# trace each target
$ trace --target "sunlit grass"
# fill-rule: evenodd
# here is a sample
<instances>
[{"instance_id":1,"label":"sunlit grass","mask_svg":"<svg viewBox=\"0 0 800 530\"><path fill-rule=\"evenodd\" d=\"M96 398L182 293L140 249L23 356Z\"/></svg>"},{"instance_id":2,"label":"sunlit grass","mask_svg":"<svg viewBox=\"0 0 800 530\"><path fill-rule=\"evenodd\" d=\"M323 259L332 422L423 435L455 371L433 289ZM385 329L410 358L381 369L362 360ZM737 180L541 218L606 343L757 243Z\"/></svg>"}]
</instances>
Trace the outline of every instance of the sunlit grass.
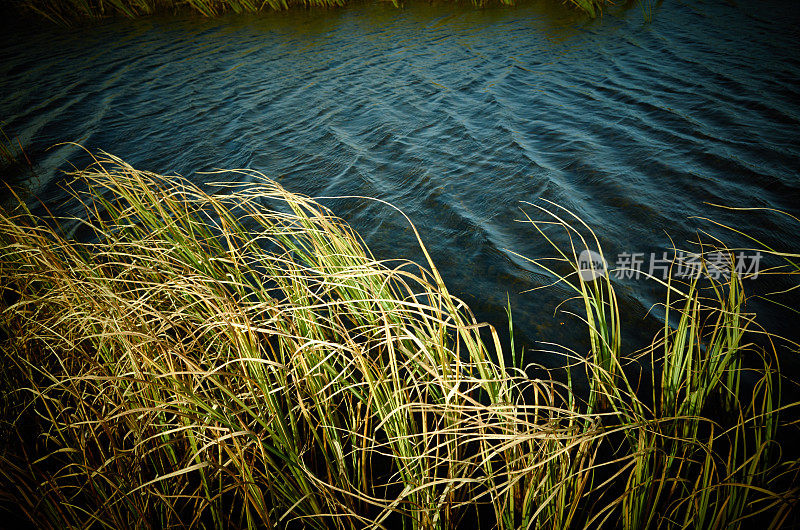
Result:
<instances>
[{"instance_id":1,"label":"sunlit grass","mask_svg":"<svg viewBox=\"0 0 800 530\"><path fill-rule=\"evenodd\" d=\"M503 351L498 331L476 321L467 307L449 293L433 263L377 262L354 231L322 206L250 171L247 186L230 186L210 194L185 180L138 171L108 155L76 176L70 189L86 209L82 220L48 220L32 216L21 204L0 214L0 277L2 281L3 383L0 503L40 528L308 527L349 528L479 528L736 527L752 516L778 527L798 500L791 476L798 468L783 457L777 435L796 428L780 418L797 416L780 398L781 384L774 347L751 337L767 337L745 311L741 277L665 284L667 324L649 349L625 355L614 285L607 277L584 283L573 272L579 250L599 247L587 226L555 206L527 220L558 248L552 227L572 236L558 263L541 263L573 288L585 311L575 333L589 333L591 350L574 357L587 370L589 393L523 365L517 351Z\"/></svg>"}]
</instances>

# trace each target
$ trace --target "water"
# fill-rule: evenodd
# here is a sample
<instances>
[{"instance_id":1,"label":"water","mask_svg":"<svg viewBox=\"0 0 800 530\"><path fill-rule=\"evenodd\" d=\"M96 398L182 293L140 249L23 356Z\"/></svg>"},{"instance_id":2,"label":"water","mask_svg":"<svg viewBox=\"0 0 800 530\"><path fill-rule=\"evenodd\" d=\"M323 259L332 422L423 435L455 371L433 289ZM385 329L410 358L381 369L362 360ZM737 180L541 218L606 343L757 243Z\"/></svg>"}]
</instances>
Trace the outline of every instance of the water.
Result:
<instances>
[{"instance_id":1,"label":"water","mask_svg":"<svg viewBox=\"0 0 800 530\"><path fill-rule=\"evenodd\" d=\"M254 168L278 180L289 190L316 196L360 195L381 198L401 208L416 224L451 290L470 304L482 319L501 324L507 299L514 309L517 337L534 346L543 341L575 343L569 316L552 314L569 292L562 288L523 292L553 282L552 276L516 255L540 258L555 253L531 227L518 222L526 202L553 201L580 215L596 232L611 263L622 252L659 253L671 245L668 235L681 247L699 229L707 229L731 245L743 244L742 238L692 216L712 217L784 250L800 250L799 224L768 212L729 212L705 204L777 208L799 215L800 20L791 2L670 2L661 4L651 25L643 23L640 9L617 9L594 21L552 2L538 2L512 8L475 9L468 6L413 4L401 10L380 2L346 8L205 19L187 17L116 21L88 28L7 27L0 37L0 117L36 162L38 177L20 182L48 204L60 203L58 168L86 164L79 147L65 145L45 150L57 142L70 141L116 154L138 168L185 175L197 181L219 180L197 172L214 168ZM380 204L358 198L322 201L354 225L378 257L423 260L412 234L402 217ZM660 288L644 280L620 279L617 288L634 346L644 342L659 321ZM782 310L756 301L750 305L772 329L797 337L798 332ZM749 291L765 294L792 284L764 276L747 284ZM780 300L799 307L791 293Z\"/></svg>"}]
</instances>

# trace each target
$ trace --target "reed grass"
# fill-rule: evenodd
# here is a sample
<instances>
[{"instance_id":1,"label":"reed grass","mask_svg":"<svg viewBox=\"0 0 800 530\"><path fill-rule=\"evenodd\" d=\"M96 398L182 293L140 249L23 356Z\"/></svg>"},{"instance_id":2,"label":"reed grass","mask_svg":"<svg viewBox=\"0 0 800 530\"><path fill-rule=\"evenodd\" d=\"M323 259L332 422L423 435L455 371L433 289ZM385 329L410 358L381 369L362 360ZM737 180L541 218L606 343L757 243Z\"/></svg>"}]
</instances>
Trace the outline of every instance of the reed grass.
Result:
<instances>
[{"instance_id":1,"label":"reed grass","mask_svg":"<svg viewBox=\"0 0 800 530\"><path fill-rule=\"evenodd\" d=\"M33 165L30 159L26 153L18 136L12 140L7 134L1 125L0 128L0 167L5 173L10 169L18 169L23 167L33 172Z\"/></svg>"},{"instance_id":2,"label":"reed grass","mask_svg":"<svg viewBox=\"0 0 800 530\"><path fill-rule=\"evenodd\" d=\"M572 287L580 302L592 349L575 360L586 369L591 392L523 363L517 351L504 351L498 331L477 321L464 303L449 293L420 239L427 264L376 261L357 234L319 203L289 192L260 174L248 172L250 184L205 191L182 179L139 171L106 154L86 170L74 174L69 190L86 211L80 221L32 215L22 202L0 214L3 356L0 372L4 386L0 456L0 505L38 528L456 528L743 527L755 519L775 528L788 521L798 500L797 463L783 455L779 438L797 429L795 405L783 403L775 350L745 311L741 277L665 284L667 324L649 349L626 356L622 349L619 307L609 278L587 283L576 277L576 253L597 243L578 218L552 205L545 220L526 219L553 243L552 226L573 237L559 264L542 263Z\"/></svg>"},{"instance_id":3,"label":"reed grass","mask_svg":"<svg viewBox=\"0 0 800 530\"><path fill-rule=\"evenodd\" d=\"M250 13L273 10L278 11L285 10L291 7L339 7L349 3L349 0L167 0L20 0L11 3L24 12L30 12L59 24L69 26L84 20L96 20L112 17L123 17L132 18L160 13L183 11L193 12L202 16L211 17L229 13ZM566 0L565 3L594 17L599 16L602 12L603 7L612 4L609 0ZM516 0L470 0L473 5L483 7L494 4L514 5ZM403 4L403 0L388 0L398 8Z\"/></svg>"}]
</instances>

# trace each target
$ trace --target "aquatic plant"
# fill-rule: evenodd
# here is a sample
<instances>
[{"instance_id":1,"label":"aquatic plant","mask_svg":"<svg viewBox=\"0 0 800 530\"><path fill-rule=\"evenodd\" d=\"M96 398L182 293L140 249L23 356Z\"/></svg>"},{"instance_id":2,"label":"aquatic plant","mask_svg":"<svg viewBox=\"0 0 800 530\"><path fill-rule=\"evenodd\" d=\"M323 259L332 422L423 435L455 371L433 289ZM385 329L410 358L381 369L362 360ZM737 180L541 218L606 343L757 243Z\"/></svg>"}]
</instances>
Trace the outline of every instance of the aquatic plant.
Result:
<instances>
[{"instance_id":1,"label":"aquatic plant","mask_svg":"<svg viewBox=\"0 0 800 530\"><path fill-rule=\"evenodd\" d=\"M33 166L21 143L19 138L11 139L2 127L0 127L0 167L4 167L15 166L13 167L25 166L31 170Z\"/></svg>"},{"instance_id":2,"label":"aquatic plant","mask_svg":"<svg viewBox=\"0 0 800 530\"><path fill-rule=\"evenodd\" d=\"M577 253L598 243L577 217L552 205L544 220L525 219L555 244L553 225L571 238L558 263L537 262L573 288L584 311L576 333L589 332L591 351L574 359L586 371L589 390L523 363L511 336L511 351L504 351L498 330L477 322L465 304L450 294L418 235L427 264L376 261L356 233L326 208L248 170L248 185L222 185L208 192L180 178L139 171L104 154L88 169L74 174L68 189L86 210L80 220L32 215L22 202L0 214L0 259L3 398L0 404L0 505L38 528L312 527L317 528L453 528L480 523L480 528L737 527L754 516L776 527L786 521L798 500L797 463L782 455L781 437L797 430L795 404L782 403L775 348L745 311L741 278L715 280L702 276L682 286L668 281L664 330L645 351L625 356L614 286L607 277L588 283L577 276Z\"/></svg>"},{"instance_id":3,"label":"aquatic plant","mask_svg":"<svg viewBox=\"0 0 800 530\"><path fill-rule=\"evenodd\" d=\"M36 178L36 169L28 154L25 150L21 141L18 137L10 138L5 131L0 125L0 184L7 186L11 186L18 188L17 183L25 179ZM16 189L20 193L26 193L26 189Z\"/></svg>"},{"instance_id":4,"label":"aquatic plant","mask_svg":"<svg viewBox=\"0 0 800 530\"><path fill-rule=\"evenodd\" d=\"M332 7L345 5L349 0L157 0L23 0L11 3L24 11L35 13L61 25L68 25L84 19L100 19L115 16L121 16L130 18L149 15L159 12L174 12L178 10L189 10L204 16L215 16L231 12L235 13L256 12L267 10L284 10L294 6L313 7ZM566 0L566 3L585 12L593 17L598 16L602 11L603 6L612 4L607 0ZM497 2L504 5L513 5L515 0L471 0L474 5L485 6ZM403 0L388 0L398 7L402 4Z\"/></svg>"}]
</instances>

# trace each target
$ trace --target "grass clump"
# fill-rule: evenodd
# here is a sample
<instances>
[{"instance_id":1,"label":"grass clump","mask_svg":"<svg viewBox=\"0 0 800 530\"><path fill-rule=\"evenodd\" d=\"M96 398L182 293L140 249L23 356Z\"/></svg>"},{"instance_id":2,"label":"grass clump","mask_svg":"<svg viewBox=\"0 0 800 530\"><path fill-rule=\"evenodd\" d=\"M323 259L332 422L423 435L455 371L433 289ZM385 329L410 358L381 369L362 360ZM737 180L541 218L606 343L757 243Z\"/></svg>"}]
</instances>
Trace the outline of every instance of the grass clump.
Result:
<instances>
[{"instance_id":1,"label":"grass clump","mask_svg":"<svg viewBox=\"0 0 800 530\"><path fill-rule=\"evenodd\" d=\"M97 20L109 17L123 17L132 18L160 13L176 12L182 10L196 13L202 16L211 17L229 13L253 13L268 10L280 11L293 7L340 7L346 5L349 0L165 0L19 0L11 4L24 12L30 12L62 25L71 25L82 20ZM566 3L594 17L600 15L604 6L613 4L608 0L567 0ZM484 7L493 4L514 5L515 0L470 0L474 5ZM397 8L403 4L403 0L390 0Z\"/></svg>"},{"instance_id":2,"label":"grass clump","mask_svg":"<svg viewBox=\"0 0 800 530\"><path fill-rule=\"evenodd\" d=\"M39 528L270 528L474 528L530 528L740 526L754 516L777 526L786 521L798 498L791 477L798 467L780 454L779 434L794 428L781 422L780 380L773 350L745 342L754 323L744 312L740 278L701 287L698 280L680 288L670 283L666 307L679 316L648 349L628 358L621 352L618 310L612 284L607 279L589 283L564 276L582 300L592 345L584 364L591 390L585 397L569 379L562 383L516 361L508 366L497 330L477 322L465 305L449 293L434 265L377 262L354 231L322 206L254 173L255 184L208 193L183 180L139 171L108 155L76 176L70 190L85 209L82 221L60 222L31 215L22 203L0 215L3 353L2 446L0 450L0 503ZM648 392L631 378L637 361L647 356L652 367ZM562 254L569 267L574 263L572 251ZM556 218L558 226L574 230L564 219Z\"/></svg>"},{"instance_id":3,"label":"grass clump","mask_svg":"<svg viewBox=\"0 0 800 530\"><path fill-rule=\"evenodd\" d=\"M2 126L0 126L0 173L3 176L14 174L26 173L30 175L34 175L34 169L33 164L22 146L22 144L18 137L13 140L6 133Z\"/></svg>"}]
</instances>

